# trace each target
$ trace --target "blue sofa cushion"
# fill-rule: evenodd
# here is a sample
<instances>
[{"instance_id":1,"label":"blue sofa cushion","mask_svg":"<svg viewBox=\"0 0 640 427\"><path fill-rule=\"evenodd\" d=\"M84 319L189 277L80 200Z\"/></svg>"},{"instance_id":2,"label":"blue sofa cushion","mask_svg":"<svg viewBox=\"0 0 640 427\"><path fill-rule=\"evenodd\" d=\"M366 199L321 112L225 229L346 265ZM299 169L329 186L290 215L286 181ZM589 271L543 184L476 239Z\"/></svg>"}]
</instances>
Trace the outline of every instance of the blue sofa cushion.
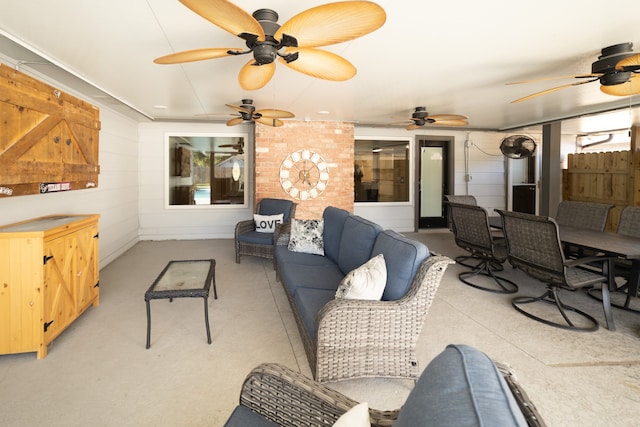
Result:
<instances>
[{"instance_id":1,"label":"blue sofa cushion","mask_svg":"<svg viewBox=\"0 0 640 427\"><path fill-rule=\"evenodd\" d=\"M325 256L335 263L337 264L338 260L341 238L345 221L351 215L348 211L335 207L329 206L325 208L323 213L324 225L324 246Z\"/></svg>"},{"instance_id":2,"label":"blue sofa cushion","mask_svg":"<svg viewBox=\"0 0 640 427\"><path fill-rule=\"evenodd\" d=\"M266 233L260 232L253 230L255 231L248 231L244 233L238 234L237 238L239 242L240 241L253 244L271 245L274 243L273 240L274 233Z\"/></svg>"},{"instance_id":3,"label":"blue sofa cushion","mask_svg":"<svg viewBox=\"0 0 640 427\"><path fill-rule=\"evenodd\" d=\"M412 240L394 231L389 230L385 230L378 235L372 251L371 257L381 254L385 255L384 256L387 268L387 283L381 300L390 301L402 298L410 288L413 279L422 262L430 255L428 249L423 243Z\"/></svg>"},{"instance_id":4,"label":"blue sofa cushion","mask_svg":"<svg viewBox=\"0 0 640 427\"><path fill-rule=\"evenodd\" d=\"M465 426L526 426L527 424L509 388L501 374L488 356L475 348L464 345L450 345L431 362L424 371L409 396L393 427L412 427L426 425L434 427Z\"/></svg>"},{"instance_id":5,"label":"blue sofa cushion","mask_svg":"<svg viewBox=\"0 0 640 427\"><path fill-rule=\"evenodd\" d=\"M377 236L383 229L377 224L358 216L349 216L345 221L340 244L338 263L340 269L344 275L368 261L371 257L371 253Z\"/></svg>"},{"instance_id":6,"label":"blue sofa cushion","mask_svg":"<svg viewBox=\"0 0 640 427\"><path fill-rule=\"evenodd\" d=\"M275 249L275 255L277 262L281 265L289 264L302 265L314 265L318 266L335 265L331 260L324 256L299 252L295 252L289 251L287 245L277 245Z\"/></svg>"},{"instance_id":7,"label":"blue sofa cushion","mask_svg":"<svg viewBox=\"0 0 640 427\"><path fill-rule=\"evenodd\" d=\"M248 408L240 405L235 408L230 417L225 424L224 427L273 427L278 425L266 419L252 411Z\"/></svg>"},{"instance_id":8,"label":"blue sofa cushion","mask_svg":"<svg viewBox=\"0 0 640 427\"><path fill-rule=\"evenodd\" d=\"M316 325L315 325L318 312L323 308L325 304L334 299L336 291L323 289L297 288L294 297L296 307L298 311L309 336L312 340L316 340Z\"/></svg>"},{"instance_id":9,"label":"blue sofa cushion","mask_svg":"<svg viewBox=\"0 0 640 427\"><path fill-rule=\"evenodd\" d=\"M283 215L283 222L287 223L290 219L289 217L293 203L292 201L283 199L263 198L259 203L259 214L264 215L276 215L282 213Z\"/></svg>"},{"instance_id":10,"label":"blue sofa cushion","mask_svg":"<svg viewBox=\"0 0 640 427\"><path fill-rule=\"evenodd\" d=\"M286 290L290 295L294 295L297 288L308 288L332 290L334 294L344 276L337 266L333 264L329 265L302 265L286 264L286 268L280 269L281 280Z\"/></svg>"}]
</instances>

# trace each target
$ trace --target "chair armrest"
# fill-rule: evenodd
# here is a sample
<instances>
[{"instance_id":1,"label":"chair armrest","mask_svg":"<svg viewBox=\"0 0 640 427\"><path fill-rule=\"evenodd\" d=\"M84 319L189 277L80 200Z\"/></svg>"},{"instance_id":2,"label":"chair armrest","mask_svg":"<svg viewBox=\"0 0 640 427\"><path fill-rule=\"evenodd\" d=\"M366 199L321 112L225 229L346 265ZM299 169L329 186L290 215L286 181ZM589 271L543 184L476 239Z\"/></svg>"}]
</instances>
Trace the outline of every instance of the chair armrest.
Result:
<instances>
[{"instance_id":1,"label":"chair armrest","mask_svg":"<svg viewBox=\"0 0 640 427\"><path fill-rule=\"evenodd\" d=\"M585 257L576 259L567 259L565 262L565 266L569 267L573 267L583 265L594 263L603 263L603 265L616 257L594 256Z\"/></svg>"},{"instance_id":2,"label":"chair armrest","mask_svg":"<svg viewBox=\"0 0 640 427\"><path fill-rule=\"evenodd\" d=\"M503 376L508 386L528 424L529 427L545 427L546 425L534 404L519 383L515 374L510 366L504 362L494 361L494 363Z\"/></svg>"},{"instance_id":3,"label":"chair armrest","mask_svg":"<svg viewBox=\"0 0 640 427\"><path fill-rule=\"evenodd\" d=\"M274 241L276 245L288 245L290 236L291 222L287 222L282 224L277 224L274 233Z\"/></svg>"},{"instance_id":4,"label":"chair armrest","mask_svg":"<svg viewBox=\"0 0 640 427\"><path fill-rule=\"evenodd\" d=\"M249 220L244 220L237 223L235 229L235 236L237 236L240 234L251 231L255 230L255 223L252 218Z\"/></svg>"},{"instance_id":5,"label":"chair armrest","mask_svg":"<svg viewBox=\"0 0 640 427\"><path fill-rule=\"evenodd\" d=\"M359 403L350 398L282 365L271 363L266 363L258 366L247 376L241 390L240 404L248 408L269 420L281 426L307 425L322 426L332 426L340 416ZM370 414L372 426L391 426L397 418L399 410L389 411L381 411L370 408Z\"/></svg>"}]
</instances>

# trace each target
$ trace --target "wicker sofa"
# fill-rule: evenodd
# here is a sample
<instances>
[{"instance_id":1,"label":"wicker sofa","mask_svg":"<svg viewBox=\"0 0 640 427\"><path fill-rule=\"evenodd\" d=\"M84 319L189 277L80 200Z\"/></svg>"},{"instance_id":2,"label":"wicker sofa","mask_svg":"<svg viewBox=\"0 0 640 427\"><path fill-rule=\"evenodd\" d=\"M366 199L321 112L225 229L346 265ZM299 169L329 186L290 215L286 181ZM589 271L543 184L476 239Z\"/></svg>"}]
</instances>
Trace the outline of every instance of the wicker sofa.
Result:
<instances>
[{"instance_id":1,"label":"wicker sofa","mask_svg":"<svg viewBox=\"0 0 640 427\"><path fill-rule=\"evenodd\" d=\"M517 380L512 370L506 364L494 362L485 354L473 347L462 345L449 345L443 352L429 363L401 409L388 411L369 409L369 420L372 426L413 427L427 425L436 427L477 426L544 426L544 422L536 408ZM247 377L242 387L239 404L228 419L224 427L297 426L332 426L338 418L358 403L348 397L283 366L276 364L262 364L254 369Z\"/></svg>"},{"instance_id":2,"label":"wicker sofa","mask_svg":"<svg viewBox=\"0 0 640 427\"><path fill-rule=\"evenodd\" d=\"M324 227L324 256L289 251L287 244L289 240L288 227L283 225L277 238L275 253L277 276L284 288L296 320L310 366L316 380L322 382L361 377L417 378L420 372L415 351L417 341L431 303L447 266L454 261L446 257L431 255L425 245L389 230L383 230L379 225L335 207L327 207L323 213ZM381 300L335 299L336 290L345 275L378 254L383 254L386 263L387 283Z\"/></svg>"}]
</instances>

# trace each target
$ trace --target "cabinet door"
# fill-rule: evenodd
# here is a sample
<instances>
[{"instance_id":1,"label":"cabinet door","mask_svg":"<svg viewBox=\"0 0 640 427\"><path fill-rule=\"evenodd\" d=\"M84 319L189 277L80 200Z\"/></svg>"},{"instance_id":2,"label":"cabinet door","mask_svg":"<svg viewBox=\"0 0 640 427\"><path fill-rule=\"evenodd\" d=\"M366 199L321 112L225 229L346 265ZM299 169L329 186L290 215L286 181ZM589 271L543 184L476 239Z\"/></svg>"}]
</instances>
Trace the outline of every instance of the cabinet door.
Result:
<instances>
[{"instance_id":1,"label":"cabinet door","mask_svg":"<svg viewBox=\"0 0 640 427\"><path fill-rule=\"evenodd\" d=\"M75 291L75 301L78 312L81 312L91 304L97 305L99 289L97 287L99 279L98 258L98 225L84 228L75 233L76 256L75 267L75 278L76 282Z\"/></svg>"},{"instance_id":2,"label":"cabinet door","mask_svg":"<svg viewBox=\"0 0 640 427\"><path fill-rule=\"evenodd\" d=\"M73 274L73 263L75 248L73 235L58 238L45 243L44 286L44 338L45 345L55 338L75 317L76 310L73 292L74 281Z\"/></svg>"}]
</instances>

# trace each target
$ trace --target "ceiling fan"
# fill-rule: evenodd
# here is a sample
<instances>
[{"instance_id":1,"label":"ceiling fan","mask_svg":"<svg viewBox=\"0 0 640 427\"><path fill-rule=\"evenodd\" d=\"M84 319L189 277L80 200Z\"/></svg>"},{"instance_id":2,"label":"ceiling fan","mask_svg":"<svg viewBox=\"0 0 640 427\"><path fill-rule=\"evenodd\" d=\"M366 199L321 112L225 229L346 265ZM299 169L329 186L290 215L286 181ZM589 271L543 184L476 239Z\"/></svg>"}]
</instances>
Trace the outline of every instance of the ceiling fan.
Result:
<instances>
[{"instance_id":1,"label":"ceiling fan","mask_svg":"<svg viewBox=\"0 0 640 427\"><path fill-rule=\"evenodd\" d=\"M597 61L593 62L590 74L543 78L507 83L508 84L517 84L565 78L574 78L580 80L575 82L555 87L531 94L513 101L510 103L517 103L573 86L599 81L601 85L600 90L605 94L617 96L628 96L640 93L640 54L633 53L633 43L623 43L607 47L602 49Z\"/></svg>"},{"instance_id":2,"label":"ceiling fan","mask_svg":"<svg viewBox=\"0 0 640 427\"><path fill-rule=\"evenodd\" d=\"M535 153L536 148L536 144L532 137L524 135L512 135L507 137L506 137L501 141L500 148L503 155L512 159L524 159L530 157Z\"/></svg>"},{"instance_id":3,"label":"ceiling fan","mask_svg":"<svg viewBox=\"0 0 640 427\"><path fill-rule=\"evenodd\" d=\"M413 130L428 124L443 126L464 126L468 125L467 117L462 115L448 114L429 114L424 106L414 108L416 109L412 114L410 119L401 122L391 123L394 124L401 124L408 123L407 130Z\"/></svg>"},{"instance_id":4,"label":"ceiling fan","mask_svg":"<svg viewBox=\"0 0 640 427\"><path fill-rule=\"evenodd\" d=\"M236 144L226 144L220 145L220 148L233 148L237 153L238 154L244 154L244 138L242 137L241 136Z\"/></svg>"},{"instance_id":5,"label":"ceiling fan","mask_svg":"<svg viewBox=\"0 0 640 427\"><path fill-rule=\"evenodd\" d=\"M249 99L243 99L240 106L229 104L224 104L228 107L238 112L239 113L238 117L234 117L226 122L227 126L232 126L240 124L244 122L258 122L262 124L274 127L278 127L283 125L282 118L292 118L296 116L292 113L284 110L274 109L266 109L256 110L256 108L253 104L253 100Z\"/></svg>"},{"instance_id":6,"label":"ceiling fan","mask_svg":"<svg viewBox=\"0 0 640 427\"><path fill-rule=\"evenodd\" d=\"M281 26L277 22L279 16L275 11L268 9L258 9L251 16L238 6L226 0L179 0L188 8L217 26L244 40L247 48L207 48L183 51L156 58L154 62L160 64L172 64L211 59L252 53L253 58L242 67L238 77L240 85L244 90L256 90L266 85L274 74L276 57L282 63L296 71L318 78L337 81L348 80L356 74L356 69L351 63L339 55L315 48L348 41L365 35L381 27L386 19L386 12L375 3L367 1L345 1L326 4L309 9L291 18Z\"/></svg>"}]
</instances>

